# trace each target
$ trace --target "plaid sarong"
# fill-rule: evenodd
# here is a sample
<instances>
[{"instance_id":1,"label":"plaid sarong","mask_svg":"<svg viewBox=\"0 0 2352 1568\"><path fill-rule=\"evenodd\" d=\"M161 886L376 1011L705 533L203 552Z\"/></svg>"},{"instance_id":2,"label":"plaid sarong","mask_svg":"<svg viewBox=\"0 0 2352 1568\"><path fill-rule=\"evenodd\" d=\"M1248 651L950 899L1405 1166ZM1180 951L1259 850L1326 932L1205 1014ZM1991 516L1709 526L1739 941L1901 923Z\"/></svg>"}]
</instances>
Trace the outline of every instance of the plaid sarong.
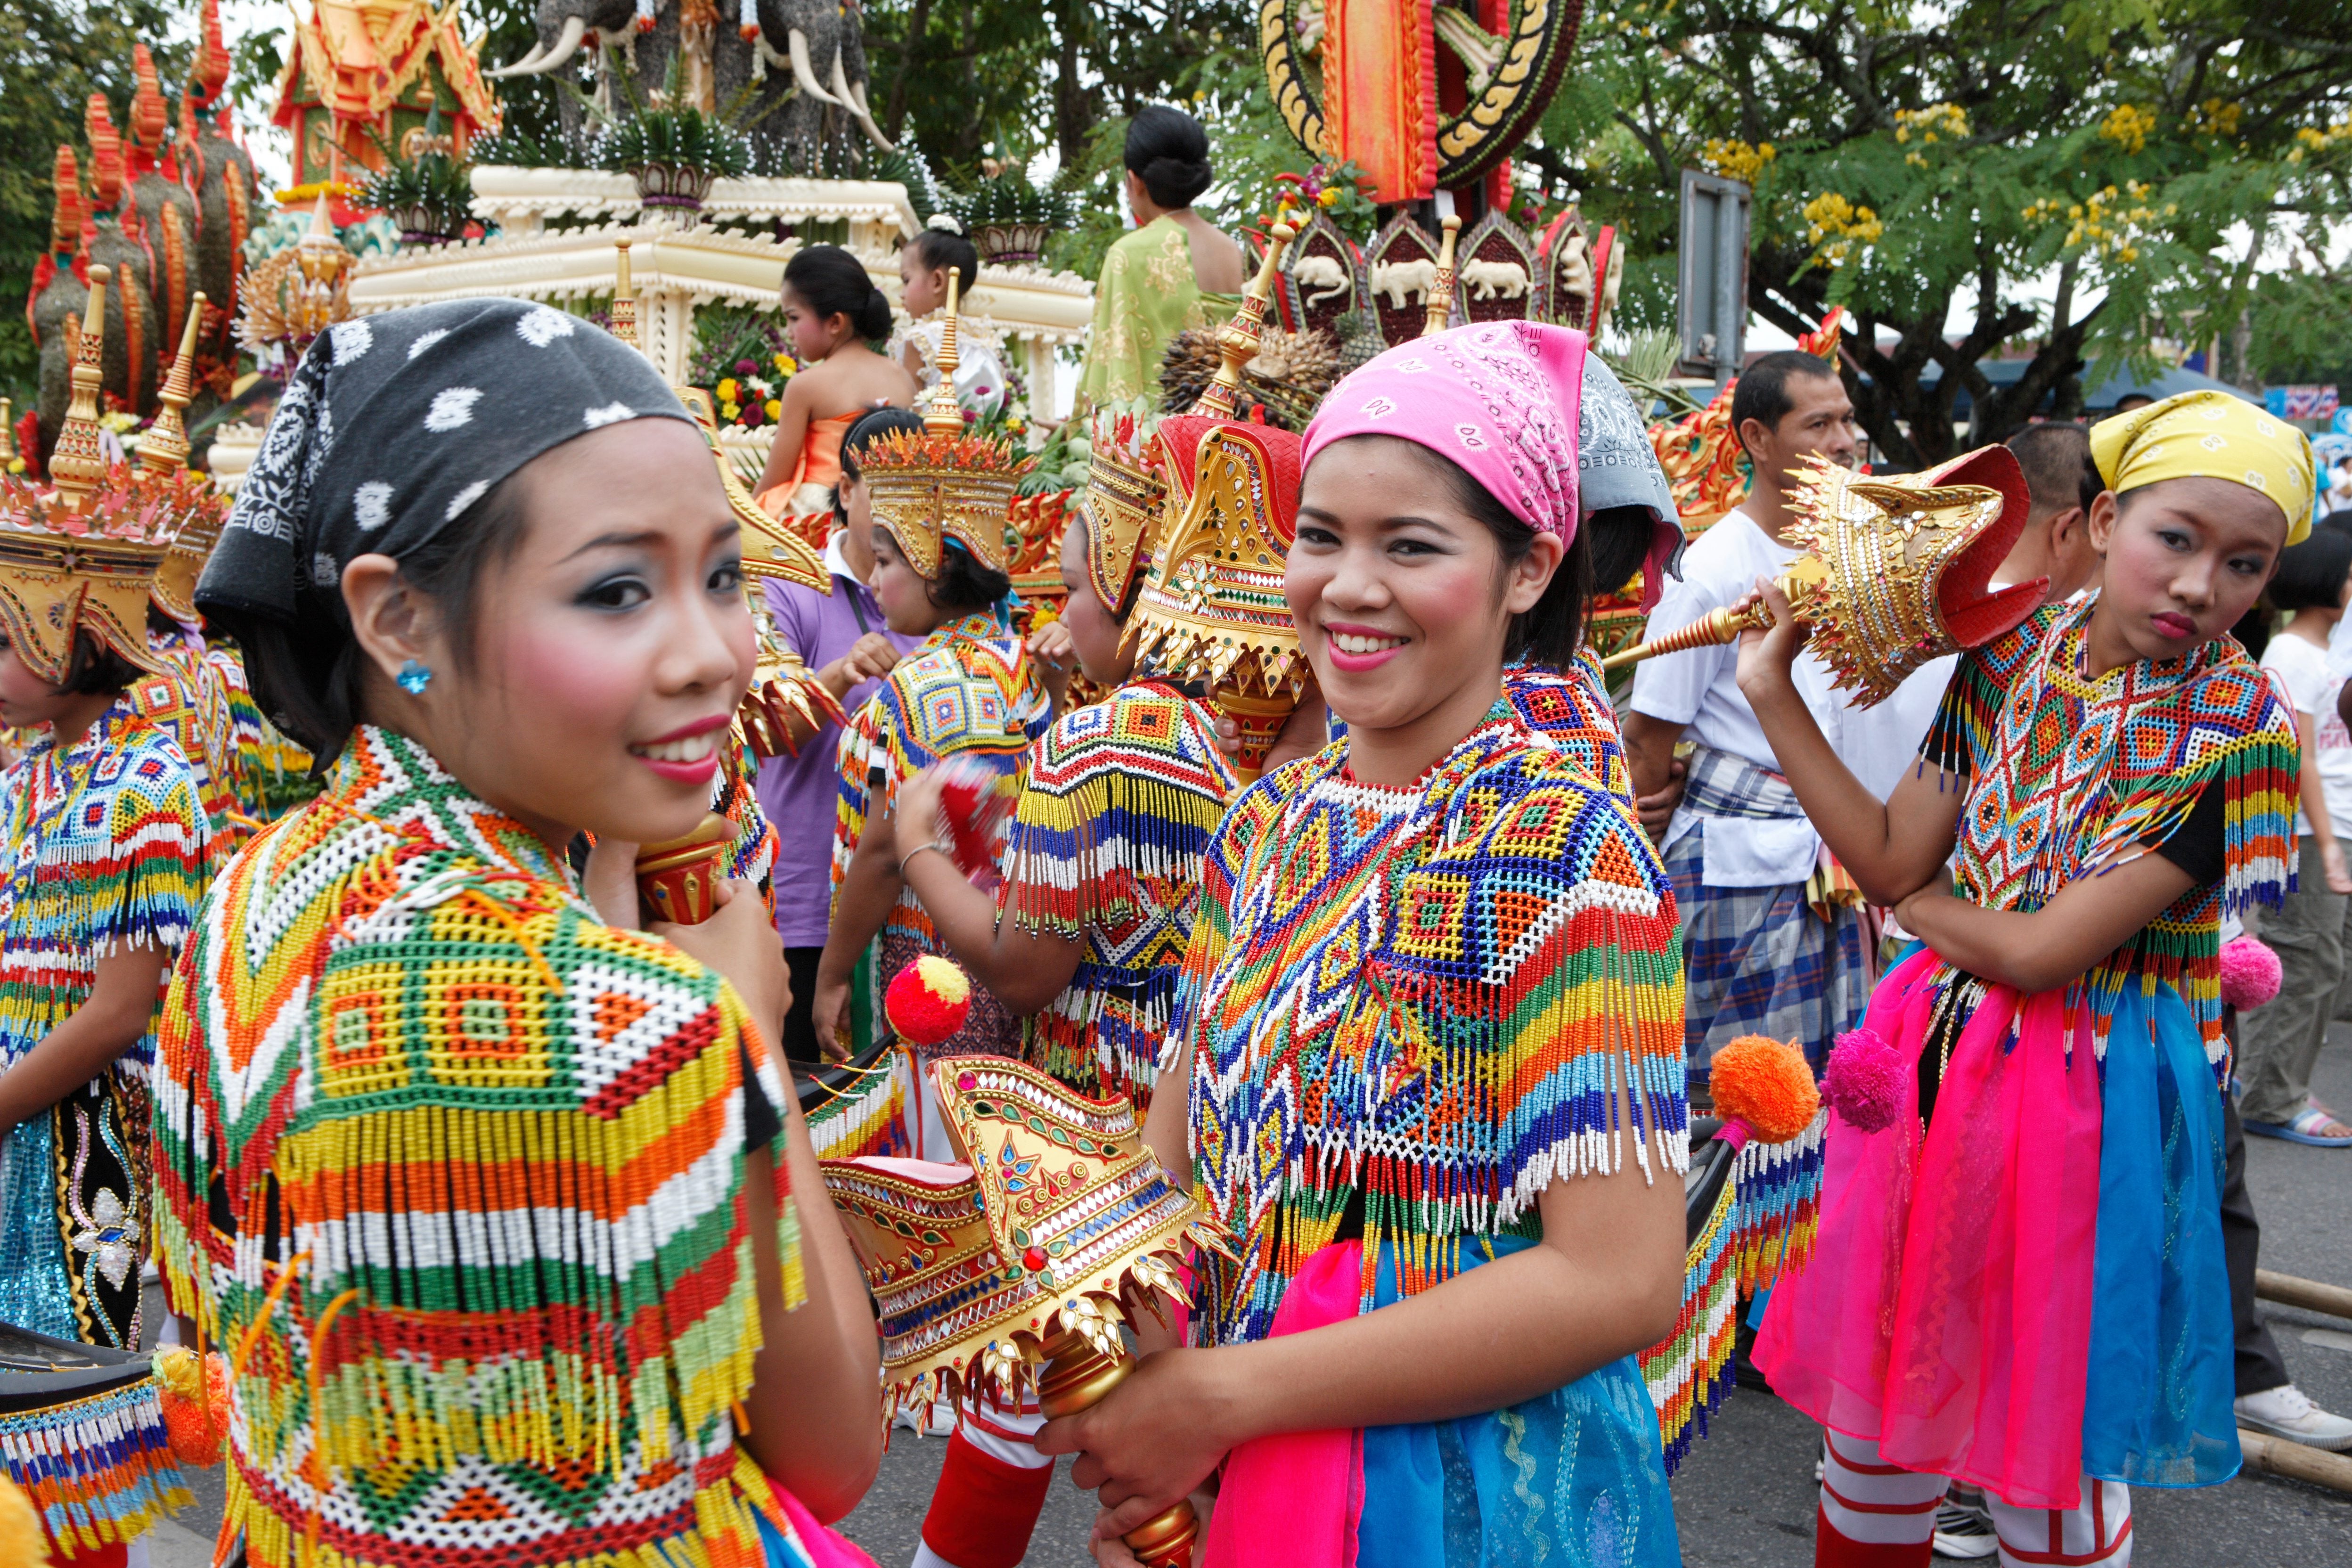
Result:
<instances>
[{"instance_id":1,"label":"plaid sarong","mask_svg":"<svg viewBox=\"0 0 2352 1568\"><path fill-rule=\"evenodd\" d=\"M1694 1084L1705 1082L1713 1054L1732 1038L1756 1033L1799 1044L1817 1071L1838 1035L1859 1025L1875 977L1862 910L1838 905L1827 920L1808 902L1805 879L1773 887L1729 888L1704 886L1706 827L1703 821L1667 849L1664 859L1682 913L1685 947L1686 1066ZM1788 819L1803 816L1793 791L1783 778L1738 756L1701 746L1689 758L1684 804L1697 816Z\"/></svg>"}]
</instances>

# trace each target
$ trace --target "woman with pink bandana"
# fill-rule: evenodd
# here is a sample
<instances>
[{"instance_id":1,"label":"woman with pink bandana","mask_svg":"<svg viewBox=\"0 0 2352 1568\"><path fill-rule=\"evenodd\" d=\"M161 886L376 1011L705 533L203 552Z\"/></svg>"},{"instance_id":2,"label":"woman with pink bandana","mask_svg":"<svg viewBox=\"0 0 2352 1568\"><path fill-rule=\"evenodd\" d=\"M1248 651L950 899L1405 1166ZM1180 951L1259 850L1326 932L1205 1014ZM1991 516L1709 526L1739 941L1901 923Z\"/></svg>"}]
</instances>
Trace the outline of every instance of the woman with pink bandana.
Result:
<instances>
[{"instance_id":1,"label":"woman with pink bandana","mask_svg":"<svg viewBox=\"0 0 2352 1568\"><path fill-rule=\"evenodd\" d=\"M1508 663L1566 666L1577 647L1592 567L1577 498L1577 428L1587 344L1572 331L1513 321L1461 328L1381 354L1337 388L1311 426L1285 593L1322 692L1348 734L1320 753L1273 770L1236 799L1207 855L1189 957L1145 1139L1233 1235L1234 1259L1200 1258L1188 1347L1147 1335L1142 1364L1098 1405L1046 1425L1039 1450L1079 1453L1076 1479L1101 1491L1097 1560L1131 1563L1119 1535L1188 1493L1210 1518L1201 1561L1224 1568L1388 1568L1461 1560L1663 1567L1680 1562L1654 1407L1632 1355L1670 1331L1680 1302L1687 1129L1680 1058L1682 981L1673 890L1628 805L1530 727L1503 693ZM1662 522L1654 552L1660 560L1679 536Z\"/></svg>"}]
</instances>

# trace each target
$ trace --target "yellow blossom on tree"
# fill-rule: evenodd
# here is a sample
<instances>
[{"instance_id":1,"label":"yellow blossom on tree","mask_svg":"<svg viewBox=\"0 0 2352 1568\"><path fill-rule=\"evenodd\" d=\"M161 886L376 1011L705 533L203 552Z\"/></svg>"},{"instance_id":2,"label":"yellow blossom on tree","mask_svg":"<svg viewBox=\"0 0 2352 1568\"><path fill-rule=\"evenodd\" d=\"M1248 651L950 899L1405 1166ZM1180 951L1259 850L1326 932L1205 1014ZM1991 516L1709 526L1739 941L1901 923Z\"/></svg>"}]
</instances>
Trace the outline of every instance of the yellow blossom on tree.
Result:
<instances>
[{"instance_id":1,"label":"yellow blossom on tree","mask_svg":"<svg viewBox=\"0 0 2352 1568\"><path fill-rule=\"evenodd\" d=\"M1702 160L1712 173L1753 185L1765 166L1775 160L1778 153L1771 143L1750 144L1739 140L1708 139L1702 150Z\"/></svg>"},{"instance_id":2,"label":"yellow blossom on tree","mask_svg":"<svg viewBox=\"0 0 2352 1568\"><path fill-rule=\"evenodd\" d=\"M2154 110L2126 103L2116 107L2102 120L2099 135L2114 142L2126 153L2137 153L2143 150L2148 134L2157 128L2158 120Z\"/></svg>"}]
</instances>

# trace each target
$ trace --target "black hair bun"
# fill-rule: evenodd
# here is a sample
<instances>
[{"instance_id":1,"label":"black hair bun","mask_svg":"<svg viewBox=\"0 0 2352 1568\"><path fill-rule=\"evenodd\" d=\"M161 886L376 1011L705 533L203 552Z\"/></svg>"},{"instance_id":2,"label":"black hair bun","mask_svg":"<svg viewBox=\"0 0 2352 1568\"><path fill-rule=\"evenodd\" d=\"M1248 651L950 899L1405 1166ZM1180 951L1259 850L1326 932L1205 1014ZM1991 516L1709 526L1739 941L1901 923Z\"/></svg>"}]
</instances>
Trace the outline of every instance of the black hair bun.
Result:
<instances>
[{"instance_id":1,"label":"black hair bun","mask_svg":"<svg viewBox=\"0 0 2352 1568\"><path fill-rule=\"evenodd\" d=\"M1170 208L1189 207L1213 182L1207 136L1198 121L1184 111L1165 104L1148 104L1130 120L1124 148L1124 165L1142 180L1154 204Z\"/></svg>"},{"instance_id":2,"label":"black hair bun","mask_svg":"<svg viewBox=\"0 0 2352 1568\"><path fill-rule=\"evenodd\" d=\"M890 334L893 325L893 312L887 299L879 288L869 284L868 297L853 322L861 336L869 340L886 338Z\"/></svg>"}]
</instances>

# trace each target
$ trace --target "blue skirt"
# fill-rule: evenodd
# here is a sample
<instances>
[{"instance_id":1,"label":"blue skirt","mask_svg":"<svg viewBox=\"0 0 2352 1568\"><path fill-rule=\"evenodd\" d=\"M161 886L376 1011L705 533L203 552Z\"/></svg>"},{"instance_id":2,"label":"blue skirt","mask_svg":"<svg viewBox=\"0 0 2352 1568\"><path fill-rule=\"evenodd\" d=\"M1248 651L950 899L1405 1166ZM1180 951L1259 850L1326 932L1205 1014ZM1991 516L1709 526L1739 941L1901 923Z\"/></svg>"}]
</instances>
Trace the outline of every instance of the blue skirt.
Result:
<instances>
[{"instance_id":1,"label":"blue skirt","mask_svg":"<svg viewBox=\"0 0 2352 1568\"><path fill-rule=\"evenodd\" d=\"M1542 1563L1565 1568L1679 1568L1681 1557L1655 1409L1634 1359L1629 1356L1597 1369L1561 1389L1496 1412L1440 1422L1366 1428L1362 1437L1363 1495L1358 1538L1357 1568L1499 1568ZM1392 1254L1383 1249L1375 1306L1398 1300ZM1533 1244L1519 1237L1495 1237L1491 1255L1502 1257ZM1465 1248L1465 1268L1488 1260Z\"/></svg>"},{"instance_id":2,"label":"blue skirt","mask_svg":"<svg viewBox=\"0 0 2352 1568\"><path fill-rule=\"evenodd\" d=\"M2091 1476L2136 1485L2181 1488L2214 1485L2235 1475L2241 1463L2234 1415L2233 1321L2218 1215L2224 1155L2220 1090L2186 1003L2169 985L2158 984L2150 997L2128 984L2116 1009L2102 1068L2103 1118L2093 1307L2083 1439L2084 1469Z\"/></svg>"}]
</instances>

